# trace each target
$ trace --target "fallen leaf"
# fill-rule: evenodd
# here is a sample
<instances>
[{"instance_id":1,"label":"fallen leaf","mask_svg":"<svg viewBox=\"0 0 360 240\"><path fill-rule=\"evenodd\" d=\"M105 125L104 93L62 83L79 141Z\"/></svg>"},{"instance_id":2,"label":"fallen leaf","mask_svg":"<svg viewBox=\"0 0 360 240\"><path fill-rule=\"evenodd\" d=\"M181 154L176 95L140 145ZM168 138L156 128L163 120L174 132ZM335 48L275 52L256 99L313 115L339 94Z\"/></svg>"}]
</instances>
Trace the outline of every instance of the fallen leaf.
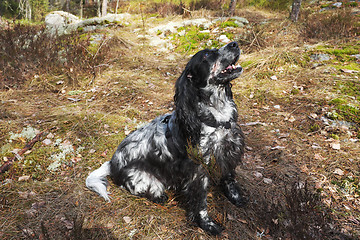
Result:
<instances>
[{"instance_id":1,"label":"fallen leaf","mask_svg":"<svg viewBox=\"0 0 360 240\"><path fill-rule=\"evenodd\" d=\"M39 201L41 202L36 202L32 204L32 209L38 209L43 207L47 204L46 203L45 201Z\"/></svg>"},{"instance_id":2,"label":"fallen leaf","mask_svg":"<svg viewBox=\"0 0 360 240\"><path fill-rule=\"evenodd\" d=\"M336 168L333 173L338 175L343 176L344 175L344 171L339 168Z\"/></svg>"},{"instance_id":3,"label":"fallen leaf","mask_svg":"<svg viewBox=\"0 0 360 240\"><path fill-rule=\"evenodd\" d=\"M254 172L254 176L257 178L262 178L263 176L263 174L259 172Z\"/></svg>"},{"instance_id":4,"label":"fallen leaf","mask_svg":"<svg viewBox=\"0 0 360 240\"><path fill-rule=\"evenodd\" d=\"M315 188L318 189L322 188L322 184L324 183L319 181L315 183Z\"/></svg>"},{"instance_id":5,"label":"fallen leaf","mask_svg":"<svg viewBox=\"0 0 360 240\"><path fill-rule=\"evenodd\" d=\"M53 142L51 140L47 138L48 139L46 139L41 142L45 145L49 145Z\"/></svg>"},{"instance_id":6,"label":"fallen leaf","mask_svg":"<svg viewBox=\"0 0 360 240\"><path fill-rule=\"evenodd\" d=\"M131 217L127 216L124 216L123 219L125 222L126 224L127 222L127 224L131 222L132 218L131 220Z\"/></svg>"},{"instance_id":7,"label":"fallen leaf","mask_svg":"<svg viewBox=\"0 0 360 240\"><path fill-rule=\"evenodd\" d=\"M106 149L102 154L101 152L101 157L104 157L104 159L107 155L108 149Z\"/></svg>"},{"instance_id":8,"label":"fallen leaf","mask_svg":"<svg viewBox=\"0 0 360 240\"><path fill-rule=\"evenodd\" d=\"M277 76L274 75L269 78L272 80L278 80Z\"/></svg>"},{"instance_id":9,"label":"fallen leaf","mask_svg":"<svg viewBox=\"0 0 360 240\"><path fill-rule=\"evenodd\" d=\"M24 181L28 181L30 178L30 176L22 176L18 178L18 180L19 182Z\"/></svg>"},{"instance_id":10,"label":"fallen leaf","mask_svg":"<svg viewBox=\"0 0 360 240\"><path fill-rule=\"evenodd\" d=\"M288 119L288 121L292 123L292 122L296 121L295 117L294 116L290 116Z\"/></svg>"},{"instance_id":11,"label":"fallen leaf","mask_svg":"<svg viewBox=\"0 0 360 240\"><path fill-rule=\"evenodd\" d=\"M268 178L264 178L263 181L268 184L271 184L273 182L272 179Z\"/></svg>"},{"instance_id":12,"label":"fallen leaf","mask_svg":"<svg viewBox=\"0 0 360 240\"><path fill-rule=\"evenodd\" d=\"M242 219L239 218L238 221L244 224L247 224L248 222L246 220Z\"/></svg>"},{"instance_id":13,"label":"fallen leaf","mask_svg":"<svg viewBox=\"0 0 360 240\"><path fill-rule=\"evenodd\" d=\"M322 155L317 153L314 155L314 159L319 160L324 160L324 157L320 156Z\"/></svg>"}]
</instances>

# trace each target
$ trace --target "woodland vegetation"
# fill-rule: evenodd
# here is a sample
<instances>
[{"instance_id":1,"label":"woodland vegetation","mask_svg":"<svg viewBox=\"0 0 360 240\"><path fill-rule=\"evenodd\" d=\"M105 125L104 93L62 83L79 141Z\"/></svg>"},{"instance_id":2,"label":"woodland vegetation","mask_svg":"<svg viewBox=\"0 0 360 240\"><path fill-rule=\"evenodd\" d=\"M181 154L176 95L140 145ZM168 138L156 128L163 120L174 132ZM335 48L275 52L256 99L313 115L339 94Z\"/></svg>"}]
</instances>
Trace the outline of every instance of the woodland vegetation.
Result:
<instances>
[{"instance_id":1,"label":"woodland vegetation","mask_svg":"<svg viewBox=\"0 0 360 240\"><path fill-rule=\"evenodd\" d=\"M184 211L170 191L168 203L158 205L132 195L111 183L109 189L113 202L107 203L85 187L85 179L89 173L111 157L120 141L133 130L152 120L157 116L173 110L174 84L190 57L200 49L221 47L229 41L237 41L243 51L239 62L245 71L233 84L232 88L239 113L239 122L245 134L247 147L243 162L237 169L238 179L249 196L249 204L243 208L237 208L228 202L217 187L213 187L208 196L210 214L226 228L220 239L360 239L360 89L360 10L358 1L284 0L219 0L153 0L149 1L133 0L1 0L0 8L0 239L215 239L187 221ZM55 11L62 11L73 14L77 20L100 19L89 26L82 26L64 35L49 34L44 18ZM108 21L105 15L118 14L119 20ZM294 5L300 7L298 13L292 11Z\"/></svg>"}]
</instances>

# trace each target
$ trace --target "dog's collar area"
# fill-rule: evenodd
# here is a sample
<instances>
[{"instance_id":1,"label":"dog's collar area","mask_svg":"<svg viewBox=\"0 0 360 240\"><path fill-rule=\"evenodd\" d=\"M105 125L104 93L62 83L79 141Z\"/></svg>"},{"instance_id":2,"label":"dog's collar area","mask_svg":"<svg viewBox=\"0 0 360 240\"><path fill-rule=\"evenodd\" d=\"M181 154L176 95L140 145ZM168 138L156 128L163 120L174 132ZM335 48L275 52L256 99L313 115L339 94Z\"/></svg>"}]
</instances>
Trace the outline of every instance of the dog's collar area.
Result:
<instances>
[{"instance_id":1,"label":"dog's collar area","mask_svg":"<svg viewBox=\"0 0 360 240\"><path fill-rule=\"evenodd\" d=\"M209 120L207 121L203 121L204 124L211 127L215 128L222 127L226 129L230 129L231 127L231 123L230 121L222 122L218 122L214 120L214 121Z\"/></svg>"}]
</instances>

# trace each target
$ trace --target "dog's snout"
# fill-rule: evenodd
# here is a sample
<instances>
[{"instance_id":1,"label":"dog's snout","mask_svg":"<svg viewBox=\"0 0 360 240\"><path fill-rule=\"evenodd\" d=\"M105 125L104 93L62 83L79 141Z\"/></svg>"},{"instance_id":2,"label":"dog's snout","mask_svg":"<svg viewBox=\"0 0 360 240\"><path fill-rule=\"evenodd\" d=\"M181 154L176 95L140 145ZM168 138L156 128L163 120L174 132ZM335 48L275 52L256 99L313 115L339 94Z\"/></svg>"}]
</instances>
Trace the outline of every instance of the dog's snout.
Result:
<instances>
[{"instance_id":1,"label":"dog's snout","mask_svg":"<svg viewBox=\"0 0 360 240\"><path fill-rule=\"evenodd\" d=\"M238 43L236 42L232 42L227 45L231 48L238 48Z\"/></svg>"}]
</instances>

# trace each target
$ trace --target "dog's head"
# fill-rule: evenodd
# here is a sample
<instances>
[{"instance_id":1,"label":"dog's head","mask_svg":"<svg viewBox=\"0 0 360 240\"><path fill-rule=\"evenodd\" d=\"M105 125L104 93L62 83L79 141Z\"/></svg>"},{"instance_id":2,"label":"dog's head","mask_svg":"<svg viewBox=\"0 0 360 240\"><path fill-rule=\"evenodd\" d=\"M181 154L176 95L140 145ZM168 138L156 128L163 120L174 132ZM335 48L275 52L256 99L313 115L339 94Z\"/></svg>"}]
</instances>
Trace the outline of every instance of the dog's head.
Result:
<instances>
[{"instance_id":1,"label":"dog's head","mask_svg":"<svg viewBox=\"0 0 360 240\"><path fill-rule=\"evenodd\" d=\"M208 84L223 85L228 83L232 80L240 76L243 70L240 65L235 65L239 58L240 54L240 50L236 42L232 42L219 49L207 49L200 51L194 55L187 65L185 69L186 78L193 83L196 87L204 87L208 85Z\"/></svg>"},{"instance_id":2,"label":"dog's head","mask_svg":"<svg viewBox=\"0 0 360 240\"><path fill-rule=\"evenodd\" d=\"M240 54L240 50L236 42L232 42L219 49L205 49L195 54L188 63L184 71L175 84L175 94L174 98L176 107L176 120L179 124L181 131L185 139L189 140L194 146L200 138L201 121L198 114L199 101L201 101L201 90L209 86L227 86L224 88L229 96L231 95L230 85L230 81L238 77L242 72L242 67L238 65L235 65L239 58Z\"/></svg>"}]
</instances>

